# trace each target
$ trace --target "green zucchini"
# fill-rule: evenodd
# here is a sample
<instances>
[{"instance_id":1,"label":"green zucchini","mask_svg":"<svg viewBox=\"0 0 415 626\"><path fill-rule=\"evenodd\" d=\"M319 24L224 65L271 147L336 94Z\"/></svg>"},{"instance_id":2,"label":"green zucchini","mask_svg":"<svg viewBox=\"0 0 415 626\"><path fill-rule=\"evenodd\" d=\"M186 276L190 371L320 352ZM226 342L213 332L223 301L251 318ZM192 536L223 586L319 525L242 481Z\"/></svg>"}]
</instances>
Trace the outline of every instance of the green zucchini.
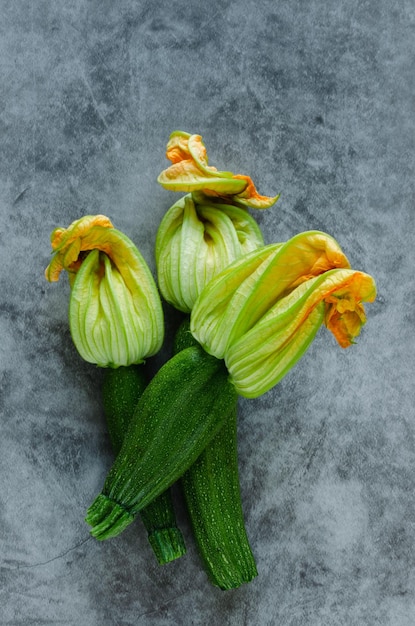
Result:
<instances>
[{"instance_id":1,"label":"green zucchini","mask_svg":"<svg viewBox=\"0 0 415 626\"><path fill-rule=\"evenodd\" d=\"M257 576L257 569L245 528L240 492L237 452L237 412L236 403L228 413L224 425L206 447L196 461L184 474L181 481L195 540L208 577L213 584L225 590L232 589L250 581ZM184 320L175 336L174 350L178 351L196 342L189 330L189 320Z\"/></svg>"},{"instance_id":2,"label":"green zucchini","mask_svg":"<svg viewBox=\"0 0 415 626\"><path fill-rule=\"evenodd\" d=\"M107 477L102 491L87 510L86 521L92 526L91 534L98 539L106 539L117 535L133 521L135 515L173 484L191 466L223 424L230 410L235 406L237 394L231 382L224 362L209 355L199 346L193 346L181 351L164 364L146 388L136 407L137 420L134 415L120 451Z\"/></svg>"},{"instance_id":3,"label":"green zucchini","mask_svg":"<svg viewBox=\"0 0 415 626\"><path fill-rule=\"evenodd\" d=\"M119 452L136 406L147 385L147 381L142 364L113 369L109 368L105 369L102 392L104 413L112 446L115 454ZM183 537L177 526L170 490L166 490L151 503L141 511L140 515L148 534L148 539L159 564L165 564L184 555L186 551ZM135 416L139 419L140 415Z\"/></svg>"},{"instance_id":4,"label":"green zucchini","mask_svg":"<svg viewBox=\"0 0 415 626\"><path fill-rule=\"evenodd\" d=\"M116 368L105 368L102 389L102 397L104 413L111 444L116 455L121 448L126 432L138 401L147 386L147 382L142 365L133 365L129 366Z\"/></svg>"},{"instance_id":5,"label":"green zucchini","mask_svg":"<svg viewBox=\"0 0 415 626\"><path fill-rule=\"evenodd\" d=\"M182 482L185 499L196 543L210 581L225 591L249 582L258 575L255 561L246 532L240 494L237 454L237 414L236 407L228 413L225 424L211 441L197 460L182 477Z\"/></svg>"}]
</instances>

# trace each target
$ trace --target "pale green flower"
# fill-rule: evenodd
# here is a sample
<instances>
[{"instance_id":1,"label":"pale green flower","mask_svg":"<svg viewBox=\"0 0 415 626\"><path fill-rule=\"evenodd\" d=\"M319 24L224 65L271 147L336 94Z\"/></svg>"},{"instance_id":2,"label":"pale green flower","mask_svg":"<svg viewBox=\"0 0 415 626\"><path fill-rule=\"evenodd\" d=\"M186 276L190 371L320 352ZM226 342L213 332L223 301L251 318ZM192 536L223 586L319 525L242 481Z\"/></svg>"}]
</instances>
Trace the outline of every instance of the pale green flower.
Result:
<instances>
[{"instance_id":1,"label":"pale green flower","mask_svg":"<svg viewBox=\"0 0 415 626\"><path fill-rule=\"evenodd\" d=\"M231 378L239 394L246 397L256 397L267 391L279 381L305 352L323 322L331 330L342 347L350 346L366 320L362 302L372 302L376 295L375 282L371 276L351 269L348 260L335 240L325 233L310 231L296 236L283 244L273 244L246 255L227 268L208 284L194 306L191 317L191 332L208 353L225 360Z\"/></svg>"},{"instance_id":2,"label":"pale green flower","mask_svg":"<svg viewBox=\"0 0 415 626\"><path fill-rule=\"evenodd\" d=\"M190 194L183 197L171 207L164 217L159 227L156 242L156 259L159 287L164 299L182 312L190 312L198 296L208 281L238 257L263 245L263 239L258 225L246 210L227 204L210 203L208 197L202 197L197 203Z\"/></svg>"},{"instance_id":3,"label":"pale green flower","mask_svg":"<svg viewBox=\"0 0 415 626\"><path fill-rule=\"evenodd\" d=\"M69 318L71 334L75 345L82 358L103 367L119 367L143 362L146 358L158 352L163 342L164 326L161 302L154 280L146 263L134 244L127 236L113 227L109 219L104 216L85 216L72 223L67 229L59 228L54 230L51 236L53 259L44 273L48 281L57 281L62 270L68 271L71 287Z\"/></svg>"}]
</instances>

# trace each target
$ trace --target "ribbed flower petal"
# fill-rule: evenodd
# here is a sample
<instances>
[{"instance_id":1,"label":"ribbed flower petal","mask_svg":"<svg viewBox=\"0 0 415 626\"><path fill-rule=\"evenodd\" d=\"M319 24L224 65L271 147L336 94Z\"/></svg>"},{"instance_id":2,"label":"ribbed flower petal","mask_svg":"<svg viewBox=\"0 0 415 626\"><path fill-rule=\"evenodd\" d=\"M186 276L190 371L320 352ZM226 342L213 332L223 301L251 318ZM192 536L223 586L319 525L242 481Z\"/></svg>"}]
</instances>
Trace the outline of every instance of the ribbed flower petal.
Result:
<instances>
[{"instance_id":1,"label":"ribbed flower petal","mask_svg":"<svg viewBox=\"0 0 415 626\"><path fill-rule=\"evenodd\" d=\"M183 160L174 164L160 174L157 180L164 188L174 191L190 192L195 190L212 191L217 195L235 195L246 188L246 182L243 180L220 176L213 168L210 173L199 168L197 164L192 160Z\"/></svg>"},{"instance_id":2,"label":"ribbed flower petal","mask_svg":"<svg viewBox=\"0 0 415 626\"><path fill-rule=\"evenodd\" d=\"M366 274L348 269L334 269L314 278L310 279L300 285L288 295L280 300L246 333L230 346L225 356L225 361L238 393L246 397L257 397L278 383L281 379L306 351L321 325L327 318L326 309L334 307L339 315L354 313L353 324L346 324L347 330L344 334L343 323L339 326L337 317L333 328L328 326L334 333L342 347L347 347L358 334L365 320L362 302L375 300L376 288L373 278ZM354 314L357 308L360 314ZM345 310L343 304L348 303Z\"/></svg>"},{"instance_id":3,"label":"ribbed flower petal","mask_svg":"<svg viewBox=\"0 0 415 626\"><path fill-rule=\"evenodd\" d=\"M211 279L241 255L263 245L262 235L256 223L245 210L229 205L217 204L200 204L194 202L191 195L187 195L172 206L163 218L157 234L156 245L156 259L160 291L167 302L184 312L190 312L200 292Z\"/></svg>"},{"instance_id":4,"label":"ribbed flower petal","mask_svg":"<svg viewBox=\"0 0 415 626\"><path fill-rule=\"evenodd\" d=\"M243 206L256 209L265 209L269 208L279 200L280 193L273 197L264 196L258 193L252 180L249 176L241 175L234 175L234 179L245 180L247 184L244 190L235 196L234 199L238 206Z\"/></svg>"},{"instance_id":5,"label":"ribbed flower petal","mask_svg":"<svg viewBox=\"0 0 415 626\"><path fill-rule=\"evenodd\" d=\"M350 280L325 297L326 306L325 321L326 326L333 334L341 347L346 348L354 343L354 339L360 332L361 327L366 321L365 310L360 302L373 302L376 296L376 287L372 278L365 274L356 272Z\"/></svg>"},{"instance_id":6,"label":"ribbed flower petal","mask_svg":"<svg viewBox=\"0 0 415 626\"><path fill-rule=\"evenodd\" d=\"M148 312L144 307L137 309L134 304L133 297L120 274L106 255L94 249L87 257L80 268L73 285L70 302L69 315L71 334L75 345L82 358L103 367L119 367L142 362L145 356L149 355L160 346L154 346L154 338L151 334L151 324L146 328L145 323L148 317Z\"/></svg>"},{"instance_id":7,"label":"ribbed flower petal","mask_svg":"<svg viewBox=\"0 0 415 626\"><path fill-rule=\"evenodd\" d=\"M137 363L154 354L161 348L164 334L164 323L160 298L155 283L148 266L132 241L120 231L116 230L106 216L86 216L73 223L67 229L57 228L52 233L53 258L45 273L47 280L56 281L63 269L67 270L72 289L70 303L70 328L75 345L84 359L105 367L115 367Z\"/></svg>"},{"instance_id":8,"label":"ribbed flower petal","mask_svg":"<svg viewBox=\"0 0 415 626\"><path fill-rule=\"evenodd\" d=\"M191 329L193 335L209 353L222 359L230 345L252 328L265 313L280 299L286 296L300 284L333 268L349 268L349 262L336 241L327 234L317 231L310 231L297 235L284 244L272 244L246 256L229 267L209 283L198 299L192 312Z\"/></svg>"},{"instance_id":9,"label":"ribbed flower petal","mask_svg":"<svg viewBox=\"0 0 415 626\"><path fill-rule=\"evenodd\" d=\"M191 135L188 140L188 149L191 157L199 168L207 174L213 174L218 177L228 178L232 178L233 176L232 172L222 171L218 171L217 168L208 165L208 161L207 152L200 135Z\"/></svg>"},{"instance_id":10,"label":"ribbed flower petal","mask_svg":"<svg viewBox=\"0 0 415 626\"><path fill-rule=\"evenodd\" d=\"M66 229L58 227L51 234L51 243L53 251L53 257L51 262L45 270L45 277L50 282L54 282L58 281L61 271L66 269L71 283L83 260L79 258L81 252L93 249L102 249L105 251L101 246L103 245L102 236L102 232L114 228L111 222L106 216L100 215L91 216L87 215L75 221Z\"/></svg>"},{"instance_id":11,"label":"ribbed flower petal","mask_svg":"<svg viewBox=\"0 0 415 626\"><path fill-rule=\"evenodd\" d=\"M193 135L180 131L176 131L171 134L165 154L173 164L158 176L158 182L165 188L175 191L194 192L201 191L208 196L219 197L230 200L238 206L262 209L272 206L278 200L279 195L273 197L263 196L258 193L250 177L243 175L235 175L231 172L218 170L214 167L208 165L207 152L200 135Z\"/></svg>"}]
</instances>

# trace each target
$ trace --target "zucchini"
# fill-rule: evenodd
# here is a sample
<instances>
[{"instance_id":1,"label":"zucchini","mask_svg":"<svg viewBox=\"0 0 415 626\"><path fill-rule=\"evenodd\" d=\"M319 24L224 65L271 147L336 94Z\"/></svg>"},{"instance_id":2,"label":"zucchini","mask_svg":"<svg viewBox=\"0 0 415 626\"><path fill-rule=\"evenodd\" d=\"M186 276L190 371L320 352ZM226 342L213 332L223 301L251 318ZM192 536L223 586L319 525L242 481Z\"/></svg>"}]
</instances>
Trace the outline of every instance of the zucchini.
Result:
<instances>
[{"instance_id":1,"label":"zucchini","mask_svg":"<svg viewBox=\"0 0 415 626\"><path fill-rule=\"evenodd\" d=\"M110 439L115 454L118 454L123 442L124 437L138 401L147 386L147 382L142 365L133 365L117 368L105 368L102 389L102 399L105 418Z\"/></svg>"},{"instance_id":2,"label":"zucchini","mask_svg":"<svg viewBox=\"0 0 415 626\"><path fill-rule=\"evenodd\" d=\"M149 384L139 400L121 449L107 477L102 490L87 511L86 522L92 526L90 534L101 540L116 536L133 521L135 515L173 484L191 466L223 424L230 410L235 406L237 395L231 382L224 362L209 355L199 346L193 346L181 351L164 364Z\"/></svg>"},{"instance_id":3,"label":"zucchini","mask_svg":"<svg viewBox=\"0 0 415 626\"><path fill-rule=\"evenodd\" d=\"M224 590L236 588L242 584L250 582L258 573L246 531L241 503L237 455L237 413L236 407L228 413L224 426L211 441L197 460L182 477L182 482L185 499L196 543L209 580L215 585Z\"/></svg>"},{"instance_id":4,"label":"zucchini","mask_svg":"<svg viewBox=\"0 0 415 626\"><path fill-rule=\"evenodd\" d=\"M142 365L133 365L114 369L110 368L105 369L102 391L103 407L110 439L114 451L117 455L120 450L131 419L138 401L147 386L147 382ZM140 516L147 531L148 539L159 564L165 564L184 555L186 551L183 537L177 525L170 490L166 490L151 503L141 511Z\"/></svg>"},{"instance_id":5,"label":"zucchini","mask_svg":"<svg viewBox=\"0 0 415 626\"><path fill-rule=\"evenodd\" d=\"M224 590L232 589L250 581L257 576L257 569L245 528L240 492L237 452L237 414L235 402L219 432L210 442L196 461L184 474L181 481L195 540L209 580L215 585ZM177 351L197 342L189 331L189 320L185 320L177 331L173 349Z\"/></svg>"}]
</instances>

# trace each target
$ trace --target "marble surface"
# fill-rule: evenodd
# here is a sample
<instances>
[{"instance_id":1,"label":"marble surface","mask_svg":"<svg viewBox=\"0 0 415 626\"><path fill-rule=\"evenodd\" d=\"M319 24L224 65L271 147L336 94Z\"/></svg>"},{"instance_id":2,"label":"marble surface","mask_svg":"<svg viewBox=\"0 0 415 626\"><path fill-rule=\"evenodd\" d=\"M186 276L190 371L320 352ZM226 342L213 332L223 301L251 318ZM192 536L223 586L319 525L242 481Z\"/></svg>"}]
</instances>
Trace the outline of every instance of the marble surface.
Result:
<instances>
[{"instance_id":1,"label":"marble surface","mask_svg":"<svg viewBox=\"0 0 415 626\"><path fill-rule=\"evenodd\" d=\"M2 0L0 27L0 282L0 377L1 428L0 449L0 623L6 625L154 625L409 626L415 623L415 549L414 236L414 63L415 5L408 0L353 0L328 3L323 0L212 0L208 3L92 0ZM368 321L356 346L344 352L323 328L308 353L278 386L258 400L240 401L238 434L243 502L248 532L259 569L258 579L236 591L222 592L208 584L197 555L179 491L175 492L179 520L189 548L186 557L163 568L156 564L139 520L119 537L101 544L90 537L83 519L86 508L101 487L112 457L100 403L101 371L82 362L71 343L67 322L68 282L49 286L42 275L50 255L49 232L87 213L104 213L136 243L154 271L153 247L158 222L178 196L159 187L155 178L167 164L163 152L170 132L177 129L203 134L212 165L252 175L262 194L282 193L276 208L257 216L268 242L283 240L305 229L323 229L338 239L354 267L375 275L380 295L367 309Z\"/></svg>"}]
</instances>

